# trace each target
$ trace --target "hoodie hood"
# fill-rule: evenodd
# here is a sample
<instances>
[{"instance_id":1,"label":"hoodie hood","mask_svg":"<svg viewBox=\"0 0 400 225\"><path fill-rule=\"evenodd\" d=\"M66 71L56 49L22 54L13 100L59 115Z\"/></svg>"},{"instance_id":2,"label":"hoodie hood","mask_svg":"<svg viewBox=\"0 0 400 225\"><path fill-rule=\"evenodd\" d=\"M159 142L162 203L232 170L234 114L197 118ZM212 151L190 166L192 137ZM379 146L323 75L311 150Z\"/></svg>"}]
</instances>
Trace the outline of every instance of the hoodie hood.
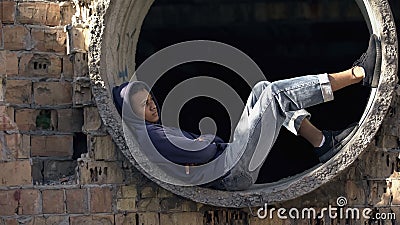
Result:
<instances>
[{"instance_id":1,"label":"hoodie hood","mask_svg":"<svg viewBox=\"0 0 400 225\"><path fill-rule=\"evenodd\" d=\"M136 91L134 89L139 90L144 89L149 92L149 93L152 97L156 105L158 114L160 118L159 117L159 121L155 124L161 124L161 117L160 108L158 103L153 93L150 89L146 83L140 81L136 81L132 82L127 82L113 88L112 90L113 100L118 112L122 118L123 104L127 104L131 107L128 109L132 109L132 105L131 100L128 96L132 96L134 94L128 94ZM135 117L131 119L137 120L136 122L142 121L144 120L140 118L132 111L134 110L125 110L125 114L133 116Z\"/></svg>"},{"instance_id":2,"label":"hoodie hood","mask_svg":"<svg viewBox=\"0 0 400 225\"><path fill-rule=\"evenodd\" d=\"M133 104L131 96L139 89L145 89L151 94L156 105L160 119L161 117L160 108L150 88L144 82L138 81L133 81L117 87L113 88L114 101L118 111L121 112L124 135L130 151L135 160L147 174L161 181L175 185L190 186L208 183L217 178L211 178L210 174L219 174L219 177L225 174L227 171L225 167L225 151L220 156L208 163L190 168L190 174L187 166L178 164L166 159L166 155L162 155L151 140L162 132L164 136L170 137L167 134L172 133L176 138L178 131L182 135L177 138L187 138L193 141L197 137L188 132L182 131L176 128L166 127L161 124L161 119L156 123L151 123L146 121L135 114L133 110ZM136 143L140 144L138 147Z\"/></svg>"}]
</instances>

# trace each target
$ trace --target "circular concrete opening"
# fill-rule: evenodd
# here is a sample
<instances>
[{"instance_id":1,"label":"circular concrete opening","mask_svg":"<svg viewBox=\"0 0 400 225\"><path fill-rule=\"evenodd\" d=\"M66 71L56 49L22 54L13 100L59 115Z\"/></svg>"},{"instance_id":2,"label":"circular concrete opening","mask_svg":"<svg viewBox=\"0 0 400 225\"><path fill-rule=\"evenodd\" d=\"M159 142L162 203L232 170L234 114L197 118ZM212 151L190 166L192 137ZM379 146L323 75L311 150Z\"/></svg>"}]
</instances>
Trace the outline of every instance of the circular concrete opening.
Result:
<instances>
[{"instance_id":1,"label":"circular concrete opening","mask_svg":"<svg viewBox=\"0 0 400 225\"><path fill-rule=\"evenodd\" d=\"M129 80L135 69L135 60L136 48L142 23L153 2L144 0L134 1L115 0L113 1L99 1L96 6L91 29L92 39L91 39L89 68L92 81L92 88L99 111L106 127L121 150L136 168L162 187L177 194L195 201L218 206L234 207L260 206L265 203L278 202L295 198L310 192L327 182L353 163L358 156L369 144L379 128L390 105L394 88L397 81L396 76L398 67L397 60L398 55L396 31L389 5L386 0L371 0L357 1L371 33L377 34L381 40L383 54L380 80L378 88L372 90L365 110L359 121L359 125L356 132L338 154L331 160L324 164L318 165L300 174L271 183L254 185L251 189L245 191L229 192L197 187L184 187L167 184L153 178L144 172L137 164L132 156L124 137L120 118L113 104L110 91L114 86Z\"/></svg>"}]
</instances>

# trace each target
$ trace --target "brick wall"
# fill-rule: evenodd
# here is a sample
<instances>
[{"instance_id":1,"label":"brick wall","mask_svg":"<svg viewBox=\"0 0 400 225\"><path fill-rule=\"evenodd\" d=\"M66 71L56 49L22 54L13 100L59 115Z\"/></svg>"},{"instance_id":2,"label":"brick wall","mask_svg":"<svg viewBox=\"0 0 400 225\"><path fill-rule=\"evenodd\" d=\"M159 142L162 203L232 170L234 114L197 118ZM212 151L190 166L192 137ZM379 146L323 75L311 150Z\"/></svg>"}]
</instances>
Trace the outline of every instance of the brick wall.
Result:
<instances>
[{"instance_id":1,"label":"brick wall","mask_svg":"<svg viewBox=\"0 0 400 225\"><path fill-rule=\"evenodd\" d=\"M166 225L233 224L238 225L255 224L346 224L344 220L315 219L307 220L261 220L250 215L258 209L231 209L211 207L181 198L159 187L145 178L133 168L117 149L110 136L106 133L95 104L92 100L87 64L86 26L85 22L88 12L76 1L47 2L43 1L1 1L0 6L0 119L0 225L29 224L37 225L46 224L115 224ZM362 207L370 207L382 212L391 211L399 213L400 195L398 144L400 115L396 109L400 102L397 98L377 139L352 167L329 184L302 198L276 205L287 207L307 207L314 206L318 209L342 195L346 196L350 204ZM361 221L346 221L352 224L376 223L376 221Z\"/></svg>"}]
</instances>

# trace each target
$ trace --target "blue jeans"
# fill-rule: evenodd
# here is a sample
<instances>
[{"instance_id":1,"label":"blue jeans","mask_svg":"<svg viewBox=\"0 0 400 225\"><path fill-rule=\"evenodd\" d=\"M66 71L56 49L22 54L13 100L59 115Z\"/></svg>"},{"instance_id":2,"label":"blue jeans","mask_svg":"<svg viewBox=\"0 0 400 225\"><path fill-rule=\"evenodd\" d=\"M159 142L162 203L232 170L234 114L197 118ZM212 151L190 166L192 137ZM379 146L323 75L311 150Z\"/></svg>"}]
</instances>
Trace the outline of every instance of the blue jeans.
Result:
<instances>
[{"instance_id":1,"label":"blue jeans","mask_svg":"<svg viewBox=\"0 0 400 225\"><path fill-rule=\"evenodd\" d=\"M261 167L268 155L277 137L282 126L286 128L297 136L302 120L311 116L304 108L332 100L333 100L333 93L327 74L305 76L273 82L263 81L256 84L252 90L240 119L235 129L232 143L229 144L225 150L227 154L225 161L226 171L229 171L228 175L216 181L212 182L211 186L218 189L233 190L243 190L248 188L255 183Z\"/></svg>"}]
</instances>

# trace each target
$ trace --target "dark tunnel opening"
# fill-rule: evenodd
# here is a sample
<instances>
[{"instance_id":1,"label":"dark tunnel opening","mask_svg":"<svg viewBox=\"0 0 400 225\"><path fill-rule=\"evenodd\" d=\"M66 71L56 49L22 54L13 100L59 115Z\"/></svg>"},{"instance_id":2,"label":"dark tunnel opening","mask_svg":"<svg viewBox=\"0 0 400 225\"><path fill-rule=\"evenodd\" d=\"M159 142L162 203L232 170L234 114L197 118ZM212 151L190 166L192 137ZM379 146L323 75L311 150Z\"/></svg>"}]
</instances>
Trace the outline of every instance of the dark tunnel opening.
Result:
<instances>
[{"instance_id":1,"label":"dark tunnel opening","mask_svg":"<svg viewBox=\"0 0 400 225\"><path fill-rule=\"evenodd\" d=\"M369 36L368 28L355 2L346 0L324 1L284 1L286 10L304 4L310 4L315 11L329 12L316 15L305 12L289 13L279 12L254 17L250 16L259 3L267 3L271 7L281 7L283 1L201 1L171 1L157 0L153 5L144 21L139 39L136 57L136 66L140 65L148 56L163 48L183 41L196 40L210 40L222 42L236 47L251 57L259 66L269 82L309 74L338 72L350 68L352 64L367 48ZM277 141L262 168L257 183L268 183L300 173L316 165L318 161L312 150L312 146L300 137L295 136L285 129L282 129ZM306 109L312 114L311 122L321 129L339 130L354 122L359 121L366 107L370 90L360 85L355 85L335 93L336 100ZM185 63L170 70L154 85L153 91L161 106L166 96L173 87L184 80L201 75L214 77L223 81L235 89L244 102L251 90L239 75L228 69L218 65L204 62ZM182 129L200 134L199 123L202 118L210 117L217 123L217 135L228 142L231 130L230 121L222 105L215 101L205 98L197 98L188 102L179 114L179 122ZM216 8L235 8L221 13L200 17L199 13L189 14L190 7L197 7L201 10ZM139 80L147 81L145 77L138 77Z\"/></svg>"}]
</instances>

